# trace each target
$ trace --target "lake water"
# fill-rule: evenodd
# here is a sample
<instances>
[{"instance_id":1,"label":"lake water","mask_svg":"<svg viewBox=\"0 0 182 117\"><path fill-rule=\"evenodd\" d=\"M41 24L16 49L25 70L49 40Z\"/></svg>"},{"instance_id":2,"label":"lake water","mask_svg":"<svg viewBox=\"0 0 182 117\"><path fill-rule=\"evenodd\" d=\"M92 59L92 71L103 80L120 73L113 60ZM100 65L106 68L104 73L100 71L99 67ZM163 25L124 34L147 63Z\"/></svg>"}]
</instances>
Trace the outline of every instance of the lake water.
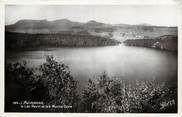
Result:
<instances>
[{"instance_id":1,"label":"lake water","mask_svg":"<svg viewBox=\"0 0 182 117\"><path fill-rule=\"evenodd\" d=\"M136 79L155 79L165 81L172 81L176 82L177 76L177 55L172 52L162 51L154 49L139 47L132 47L121 45L115 46L99 47L77 48L46 48L46 50L39 50L19 52L15 53L16 52L8 52L6 58L7 62L12 62L26 60L29 67L36 67L44 62L45 62L45 56L49 55L53 55L56 60L66 63L69 67L74 78L78 80L82 85L89 79L94 79L100 74L105 71L111 76L115 76L122 79L127 79L131 80Z\"/></svg>"}]
</instances>

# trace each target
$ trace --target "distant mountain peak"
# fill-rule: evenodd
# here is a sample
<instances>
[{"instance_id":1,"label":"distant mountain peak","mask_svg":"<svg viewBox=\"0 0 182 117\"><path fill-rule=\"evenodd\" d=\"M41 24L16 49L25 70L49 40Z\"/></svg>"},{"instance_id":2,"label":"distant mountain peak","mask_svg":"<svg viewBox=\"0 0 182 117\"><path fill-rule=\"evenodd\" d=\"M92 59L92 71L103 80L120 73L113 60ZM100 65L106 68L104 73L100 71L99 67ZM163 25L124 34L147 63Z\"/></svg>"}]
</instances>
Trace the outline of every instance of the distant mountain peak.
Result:
<instances>
[{"instance_id":1,"label":"distant mountain peak","mask_svg":"<svg viewBox=\"0 0 182 117\"><path fill-rule=\"evenodd\" d=\"M91 20L86 23L88 24L103 24L105 23L98 22L94 20Z\"/></svg>"},{"instance_id":2,"label":"distant mountain peak","mask_svg":"<svg viewBox=\"0 0 182 117\"><path fill-rule=\"evenodd\" d=\"M150 24L146 23L142 23L137 25L146 26L153 26Z\"/></svg>"},{"instance_id":3,"label":"distant mountain peak","mask_svg":"<svg viewBox=\"0 0 182 117\"><path fill-rule=\"evenodd\" d=\"M88 25L104 25L104 23L98 22L94 20L91 20L86 23Z\"/></svg>"}]
</instances>

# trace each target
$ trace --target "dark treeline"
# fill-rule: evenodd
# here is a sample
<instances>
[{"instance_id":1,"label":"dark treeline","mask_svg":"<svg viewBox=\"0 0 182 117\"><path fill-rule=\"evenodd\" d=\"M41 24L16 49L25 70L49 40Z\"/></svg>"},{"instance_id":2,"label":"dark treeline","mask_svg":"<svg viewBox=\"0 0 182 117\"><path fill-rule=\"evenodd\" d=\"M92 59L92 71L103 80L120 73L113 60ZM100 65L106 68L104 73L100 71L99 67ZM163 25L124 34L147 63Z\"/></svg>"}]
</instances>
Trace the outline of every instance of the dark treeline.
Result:
<instances>
[{"instance_id":1,"label":"dark treeline","mask_svg":"<svg viewBox=\"0 0 182 117\"><path fill-rule=\"evenodd\" d=\"M126 40L124 43L125 45L130 46L134 46L147 47L159 49L163 50L176 51L177 51L178 45L178 43L177 36L171 35L165 35L157 38L151 39L144 39Z\"/></svg>"},{"instance_id":2,"label":"dark treeline","mask_svg":"<svg viewBox=\"0 0 182 117\"><path fill-rule=\"evenodd\" d=\"M168 85L164 82L158 82L154 80L146 81L137 80L129 81L124 80L117 78L109 77L105 72L99 76L96 82L89 80L87 84L83 90L78 93L77 88L80 84L71 76L69 68L64 63L55 61L52 56L48 56L45 63L42 64L38 69L39 73L36 73L36 70L32 68L28 68L25 63L6 64L5 73L5 111L8 112L73 112L102 113L100 112L109 113L146 113L157 113L168 112L177 113L177 87ZM31 101L35 102L36 101L45 103L42 105L49 105L51 108L32 108L32 104L26 104ZM61 106L66 105L72 108L55 108L55 105ZM23 103L21 105L12 103L15 102Z\"/></svg>"},{"instance_id":3,"label":"dark treeline","mask_svg":"<svg viewBox=\"0 0 182 117\"><path fill-rule=\"evenodd\" d=\"M102 46L115 45L120 43L120 42L115 40L97 36L90 35L74 34L63 34L59 33L55 34L29 34L21 33L5 32L5 41L6 49L12 49L10 50L19 49L35 48L40 47L62 47L69 46L73 47L86 46L84 47L91 46Z\"/></svg>"}]
</instances>

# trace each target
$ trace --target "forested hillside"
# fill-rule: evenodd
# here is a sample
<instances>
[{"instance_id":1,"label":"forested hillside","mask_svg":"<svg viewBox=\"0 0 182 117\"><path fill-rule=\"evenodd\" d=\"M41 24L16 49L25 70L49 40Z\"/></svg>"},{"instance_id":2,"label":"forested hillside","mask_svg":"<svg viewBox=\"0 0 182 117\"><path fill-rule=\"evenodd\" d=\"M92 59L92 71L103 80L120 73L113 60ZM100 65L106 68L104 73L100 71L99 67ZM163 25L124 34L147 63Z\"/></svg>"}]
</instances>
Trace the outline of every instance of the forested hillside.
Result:
<instances>
[{"instance_id":1,"label":"forested hillside","mask_svg":"<svg viewBox=\"0 0 182 117\"><path fill-rule=\"evenodd\" d=\"M159 49L164 50L177 51L178 44L177 41L177 36L171 35L163 35L165 36L161 36L157 38L151 39L138 39L132 40L134 39L128 40L127 39L124 43L125 45L130 46L134 46L147 47Z\"/></svg>"},{"instance_id":2,"label":"forested hillside","mask_svg":"<svg viewBox=\"0 0 182 117\"><path fill-rule=\"evenodd\" d=\"M5 41L6 49L25 49L29 48L46 47L63 47L67 46L72 47L72 46L76 47L83 46L102 46L115 45L120 43L121 42L112 39L96 36L91 35L73 34L58 34L60 33L54 34L31 34L19 33L5 32Z\"/></svg>"}]
</instances>

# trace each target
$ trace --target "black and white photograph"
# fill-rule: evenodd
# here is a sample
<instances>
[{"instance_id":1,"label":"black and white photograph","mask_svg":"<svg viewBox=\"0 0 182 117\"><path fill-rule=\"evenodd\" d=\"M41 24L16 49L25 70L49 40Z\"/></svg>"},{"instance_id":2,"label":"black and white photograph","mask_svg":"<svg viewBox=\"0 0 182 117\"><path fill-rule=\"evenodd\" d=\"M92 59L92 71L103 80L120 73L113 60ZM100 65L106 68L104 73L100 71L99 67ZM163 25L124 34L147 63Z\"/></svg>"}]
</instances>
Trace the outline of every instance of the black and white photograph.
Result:
<instances>
[{"instance_id":1,"label":"black and white photograph","mask_svg":"<svg viewBox=\"0 0 182 117\"><path fill-rule=\"evenodd\" d=\"M4 43L5 41L4 84L4 112L63 113L178 113L178 29L177 20L178 18L176 5L81 5L77 5L25 4L7 4L5 7Z\"/></svg>"}]
</instances>

